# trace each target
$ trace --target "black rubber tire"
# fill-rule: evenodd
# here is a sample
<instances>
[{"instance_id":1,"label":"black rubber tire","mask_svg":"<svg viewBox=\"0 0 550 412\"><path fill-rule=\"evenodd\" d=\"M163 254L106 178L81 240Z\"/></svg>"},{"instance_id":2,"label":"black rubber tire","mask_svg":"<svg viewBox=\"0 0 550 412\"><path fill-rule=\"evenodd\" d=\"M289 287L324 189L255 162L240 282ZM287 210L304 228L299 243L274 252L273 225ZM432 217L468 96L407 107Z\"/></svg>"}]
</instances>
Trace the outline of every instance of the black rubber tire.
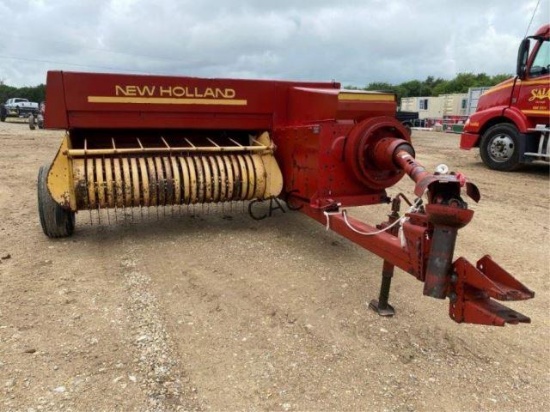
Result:
<instances>
[{"instance_id":1,"label":"black rubber tire","mask_svg":"<svg viewBox=\"0 0 550 412\"><path fill-rule=\"evenodd\" d=\"M51 238L58 238L72 236L75 226L75 213L64 209L56 202L50 196L47 186L47 178L49 167L43 165L39 170L37 186L38 202L38 208L41 226L45 235Z\"/></svg>"},{"instance_id":2,"label":"black rubber tire","mask_svg":"<svg viewBox=\"0 0 550 412\"><path fill-rule=\"evenodd\" d=\"M520 135L518 130L513 124L503 123L490 127L483 135L480 144L480 155L485 165L491 169L501 171L511 171L516 170L521 166L520 162L519 143Z\"/></svg>"}]
</instances>

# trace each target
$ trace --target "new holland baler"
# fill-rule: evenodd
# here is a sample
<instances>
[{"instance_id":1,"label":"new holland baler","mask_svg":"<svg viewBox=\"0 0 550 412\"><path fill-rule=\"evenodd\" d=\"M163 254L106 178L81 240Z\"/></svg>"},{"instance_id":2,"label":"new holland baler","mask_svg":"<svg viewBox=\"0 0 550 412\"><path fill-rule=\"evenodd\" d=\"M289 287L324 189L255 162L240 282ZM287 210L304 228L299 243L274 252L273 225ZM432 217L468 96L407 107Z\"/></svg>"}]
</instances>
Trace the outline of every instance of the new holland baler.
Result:
<instances>
[{"instance_id":1,"label":"new holland baler","mask_svg":"<svg viewBox=\"0 0 550 412\"><path fill-rule=\"evenodd\" d=\"M289 208L298 210L381 257L384 261L379 299L371 302L370 307L381 315L391 316L395 310L387 303L395 265L424 283L424 295L450 300L450 317L458 322L498 325L531 322L529 318L495 301L531 299L535 294L486 255L474 266L462 257L453 260L457 231L472 220L473 212L463 199L463 192L477 202L480 197L479 190L459 173L449 173L444 167L434 173L427 172L416 160L409 134L395 118L396 102L394 94L343 90L338 83L273 81L57 72L48 72L46 127L66 130L61 146L51 165L41 168L38 177L38 201L40 220L44 233L50 237L71 236L75 227L75 213L83 210L130 209L231 202L286 201ZM348 207L392 203L388 221L372 226L348 216ZM412 202L401 194L391 199L385 190L398 182L405 174L413 180L416 200ZM399 213L402 199L410 205L405 214Z\"/></svg>"}]
</instances>

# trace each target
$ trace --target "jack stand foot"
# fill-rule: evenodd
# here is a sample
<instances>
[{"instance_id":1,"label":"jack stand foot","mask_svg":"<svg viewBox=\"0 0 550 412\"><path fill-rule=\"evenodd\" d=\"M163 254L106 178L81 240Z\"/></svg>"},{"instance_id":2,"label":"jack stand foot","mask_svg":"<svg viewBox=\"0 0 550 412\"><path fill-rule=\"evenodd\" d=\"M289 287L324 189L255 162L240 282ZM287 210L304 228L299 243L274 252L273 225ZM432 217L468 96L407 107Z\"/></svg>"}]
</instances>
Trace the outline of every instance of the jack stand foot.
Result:
<instances>
[{"instance_id":1,"label":"jack stand foot","mask_svg":"<svg viewBox=\"0 0 550 412\"><path fill-rule=\"evenodd\" d=\"M391 317L395 314L395 310L391 305L387 304L383 305L379 305L379 301L375 299L373 299L369 304L369 308L376 312L379 316L390 317Z\"/></svg>"},{"instance_id":2,"label":"jack stand foot","mask_svg":"<svg viewBox=\"0 0 550 412\"><path fill-rule=\"evenodd\" d=\"M388 303L392 277L394 272L394 265L388 261L384 260L382 272L382 279L380 289L379 298L378 300L374 299L369 304L369 308L376 312L379 316L392 317L395 313L394 308ZM399 219L400 201L399 197L395 197L392 203L392 211L389 217L388 224L393 224ZM398 226L394 226L390 229L390 233L396 237L398 234Z\"/></svg>"}]
</instances>

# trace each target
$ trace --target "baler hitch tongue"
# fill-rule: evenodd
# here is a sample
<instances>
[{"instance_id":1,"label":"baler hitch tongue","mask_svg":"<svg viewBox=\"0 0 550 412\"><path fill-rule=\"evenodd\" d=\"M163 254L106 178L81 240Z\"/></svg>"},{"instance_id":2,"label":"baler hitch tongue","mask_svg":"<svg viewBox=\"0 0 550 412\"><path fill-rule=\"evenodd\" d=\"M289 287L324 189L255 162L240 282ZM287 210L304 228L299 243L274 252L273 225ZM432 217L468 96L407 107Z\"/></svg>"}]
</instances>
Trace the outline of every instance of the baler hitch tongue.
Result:
<instances>
[{"instance_id":1,"label":"baler hitch tongue","mask_svg":"<svg viewBox=\"0 0 550 412\"><path fill-rule=\"evenodd\" d=\"M530 290L495 262L487 255L478 261L476 267L462 257L457 259L453 265L452 285L450 295L450 317L457 322L502 326L506 324L530 323L530 318L507 307L493 300L510 301L530 299L534 297L534 292Z\"/></svg>"}]
</instances>

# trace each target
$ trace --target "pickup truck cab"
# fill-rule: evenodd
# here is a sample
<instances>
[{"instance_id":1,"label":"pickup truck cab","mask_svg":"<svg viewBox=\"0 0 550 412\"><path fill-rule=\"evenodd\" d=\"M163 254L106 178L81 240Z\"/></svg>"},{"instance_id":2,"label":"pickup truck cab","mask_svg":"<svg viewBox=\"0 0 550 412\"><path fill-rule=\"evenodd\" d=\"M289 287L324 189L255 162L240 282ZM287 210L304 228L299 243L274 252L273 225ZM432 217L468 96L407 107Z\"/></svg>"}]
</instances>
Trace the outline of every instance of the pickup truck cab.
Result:
<instances>
[{"instance_id":1,"label":"pickup truck cab","mask_svg":"<svg viewBox=\"0 0 550 412\"><path fill-rule=\"evenodd\" d=\"M23 98L12 98L7 100L4 106L8 116L15 116L28 115L37 113L39 109L39 105L35 102L31 102L27 99Z\"/></svg>"}]
</instances>

